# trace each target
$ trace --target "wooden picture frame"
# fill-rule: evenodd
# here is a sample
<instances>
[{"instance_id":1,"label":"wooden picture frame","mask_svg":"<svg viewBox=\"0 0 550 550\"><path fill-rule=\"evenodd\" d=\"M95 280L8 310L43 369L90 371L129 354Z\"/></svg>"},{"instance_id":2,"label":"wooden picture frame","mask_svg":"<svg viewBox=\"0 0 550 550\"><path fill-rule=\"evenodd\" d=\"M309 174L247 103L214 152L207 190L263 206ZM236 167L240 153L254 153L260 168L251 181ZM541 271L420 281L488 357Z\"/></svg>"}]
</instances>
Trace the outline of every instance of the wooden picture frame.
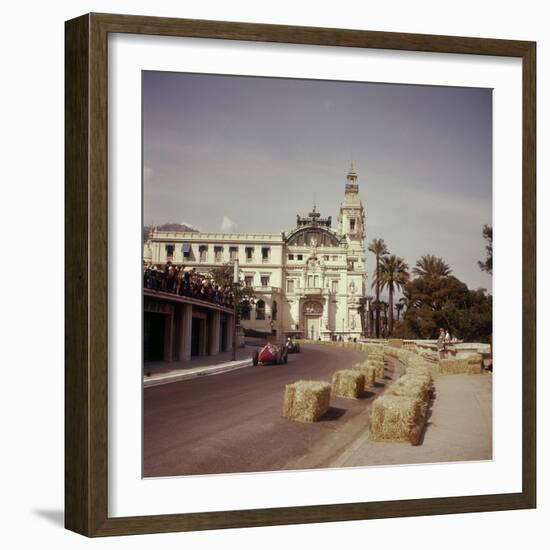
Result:
<instances>
[{"instance_id":1,"label":"wooden picture frame","mask_svg":"<svg viewBox=\"0 0 550 550\"><path fill-rule=\"evenodd\" d=\"M103 14L89 14L66 22L65 35L66 116L65 207L66 264L65 447L65 527L87 536L100 536L369 519L532 508L536 506L536 110L536 46L534 42L350 30ZM109 33L118 33L300 44L513 57L521 59L523 75L523 149L522 153L523 239L522 397L523 401L522 491L518 493L293 507L131 517L108 517L108 418L107 401L108 259L107 112L107 38Z\"/></svg>"}]
</instances>

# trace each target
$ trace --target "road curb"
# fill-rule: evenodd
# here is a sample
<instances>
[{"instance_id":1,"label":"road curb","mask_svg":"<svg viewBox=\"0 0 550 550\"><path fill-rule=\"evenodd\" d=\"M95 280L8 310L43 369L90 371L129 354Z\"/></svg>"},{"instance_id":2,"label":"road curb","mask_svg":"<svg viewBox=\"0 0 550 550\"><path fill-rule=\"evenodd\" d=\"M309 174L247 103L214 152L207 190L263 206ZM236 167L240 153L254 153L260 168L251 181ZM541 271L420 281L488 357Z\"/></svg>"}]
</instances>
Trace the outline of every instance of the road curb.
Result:
<instances>
[{"instance_id":1,"label":"road curb","mask_svg":"<svg viewBox=\"0 0 550 550\"><path fill-rule=\"evenodd\" d=\"M144 388L152 387L181 381L198 377L219 374L236 370L252 365L250 357L246 359L207 367L201 368L188 372L184 372L168 374L161 377L152 378L144 377L143 382Z\"/></svg>"}]
</instances>

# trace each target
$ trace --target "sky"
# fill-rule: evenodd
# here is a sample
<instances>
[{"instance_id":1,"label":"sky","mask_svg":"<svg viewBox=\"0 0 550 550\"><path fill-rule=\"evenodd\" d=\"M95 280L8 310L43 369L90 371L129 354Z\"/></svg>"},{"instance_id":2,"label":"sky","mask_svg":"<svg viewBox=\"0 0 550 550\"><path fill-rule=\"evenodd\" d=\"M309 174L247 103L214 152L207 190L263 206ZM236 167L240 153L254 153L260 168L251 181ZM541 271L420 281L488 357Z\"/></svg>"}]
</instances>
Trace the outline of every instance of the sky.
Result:
<instances>
[{"instance_id":1,"label":"sky","mask_svg":"<svg viewBox=\"0 0 550 550\"><path fill-rule=\"evenodd\" d=\"M483 224L492 225L492 93L491 89L424 86L143 71L143 215L145 224L182 223L210 232L226 231L279 233L294 228L297 214L306 215L315 203L322 216L332 215L334 227L344 192L345 178L351 162L358 174L359 192L366 211L366 244L374 238L383 238L391 252L403 258L411 268L424 253L443 257L458 278L472 288L492 289L491 277L480 270L476 261L485 259L485 242L481 235ZM371 276L375 257L367 253L367 270Z\"/></svg>"}]
</instances>

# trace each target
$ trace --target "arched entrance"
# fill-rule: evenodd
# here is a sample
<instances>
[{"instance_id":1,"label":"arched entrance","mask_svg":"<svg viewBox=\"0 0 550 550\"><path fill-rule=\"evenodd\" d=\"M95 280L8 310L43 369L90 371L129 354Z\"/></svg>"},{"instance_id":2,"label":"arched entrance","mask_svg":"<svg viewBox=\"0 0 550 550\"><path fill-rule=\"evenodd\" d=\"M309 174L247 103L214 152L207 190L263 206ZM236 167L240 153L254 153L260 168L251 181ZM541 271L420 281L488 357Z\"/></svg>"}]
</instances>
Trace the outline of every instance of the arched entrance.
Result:
<instances>
[{"instance_id":1,"label":"arched entrance","mask_svg":"<svg viewBox=\"0 0 550 550\"><path fill-rule=\"evenodd\" d=\"M306 337L313 340L318 340L320 335L321 325L321 321L323 310L323 305L321 302L313 300L309 300L303 303L303 309L304 325L306 333Z\"/></svg>"}]
</instances>

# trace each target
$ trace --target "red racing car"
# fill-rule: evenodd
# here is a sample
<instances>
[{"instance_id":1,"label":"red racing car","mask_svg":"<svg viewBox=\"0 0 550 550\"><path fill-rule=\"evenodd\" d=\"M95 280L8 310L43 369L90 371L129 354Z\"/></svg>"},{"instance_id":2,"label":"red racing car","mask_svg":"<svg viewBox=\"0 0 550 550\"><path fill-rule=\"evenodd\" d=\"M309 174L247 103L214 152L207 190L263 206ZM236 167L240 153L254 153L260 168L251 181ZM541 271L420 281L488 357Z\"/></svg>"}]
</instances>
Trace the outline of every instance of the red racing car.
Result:
<instances>
[{"instance_id":1,"label":"red racing car","mask_svg":"<svg viewBox=\"0 0 550 550\"><path fill-rule=\"evenodd\" d=\"M288 350L287 346L280 346L276 345L269 341L259 352L255 350L252 360L254 366L256 366L260 363L265 364L286 364L288 360Z\"/></svg>"}]
</instances>

